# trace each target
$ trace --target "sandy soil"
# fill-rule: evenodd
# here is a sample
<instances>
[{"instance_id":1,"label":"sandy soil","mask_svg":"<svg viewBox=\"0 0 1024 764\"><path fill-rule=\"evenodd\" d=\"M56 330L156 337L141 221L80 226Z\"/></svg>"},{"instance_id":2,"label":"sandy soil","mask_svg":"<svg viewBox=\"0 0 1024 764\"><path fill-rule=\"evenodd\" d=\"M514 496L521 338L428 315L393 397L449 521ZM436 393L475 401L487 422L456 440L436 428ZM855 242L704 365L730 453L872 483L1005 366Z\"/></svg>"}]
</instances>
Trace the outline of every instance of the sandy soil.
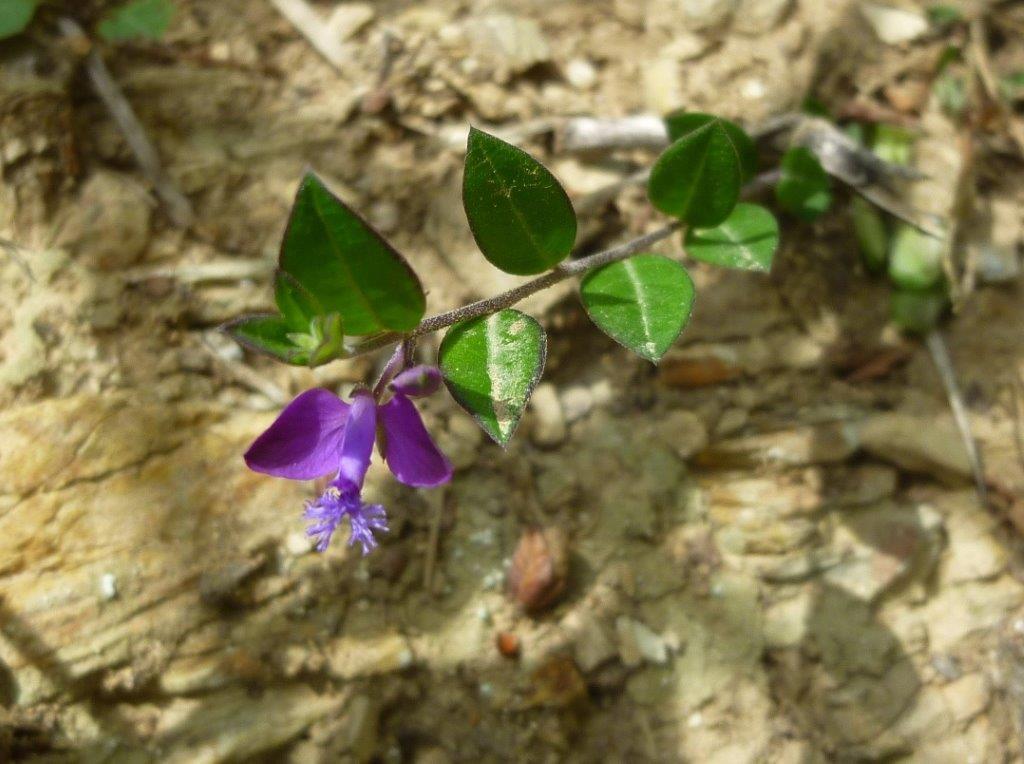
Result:
<instances>
[{"instance_id":1,"label":"sandy soil","mask_svg":"<svg viewBox=\"0 0 1024 764\"><path fill-rule=\"evenodd\" d=\"M944 331L986 464L992 507L979 503L943 387L925 347L888 327L888 288L861 268L844 201L814 226L783 219L784 244L770 277L691 267L700 294L692 323L659 369L627 354L589 325L570 287L527 303L551 334L546 381L512 446L503 453L448 399L427 400L424 416L459 469L450 487L429 493L401 489L374 468L368 489L390 508L393 533L365 560L341 544L316 555L303 534L301 503L314 489L247 473L239 454L293 394L314 385L341 387L370 379L380 359L362 358L311 371L283 368L241 351L215 330L220 321L270 304L269 277L297 178L310 164L408 256L428 286L431 312L512 284L477 254L460 206L461 137L470 123L512 130L561 177L576 203L652 160L643 150L574 157L528 127L540 120L706 108L753 125L798 108L810 91L839 111L889 110L958 169L931 181L952 194L970 177L971 205L1003 221L996 244L1019 248L1024 172L1011 137L991 120L960 129L914 86L949 41L937 32L898 46L880 43L855 3L767 0L483 0L317 4L335 18L349 59L335 70L264 0L184 0L166 42L102 51L197 218L189 231L172 225L78 65L76 47L46 29L0 47L0 238L0 422L0 758L64 761L628 761L633 762L1020 761L1024 707L1024 582L1021 578L1024 476L1016 395L1024 370L1024 290L1019 277L976 288ZM551 608L529 615L506 593L506 572L520 538L534 527L565 549L567 583ZM581 249L591 251L660 225L638 188L630 188L581 216ZM992 52L995 67L1023 65L1022 13L1007 4Z\"/></svg>"}]
</instances>

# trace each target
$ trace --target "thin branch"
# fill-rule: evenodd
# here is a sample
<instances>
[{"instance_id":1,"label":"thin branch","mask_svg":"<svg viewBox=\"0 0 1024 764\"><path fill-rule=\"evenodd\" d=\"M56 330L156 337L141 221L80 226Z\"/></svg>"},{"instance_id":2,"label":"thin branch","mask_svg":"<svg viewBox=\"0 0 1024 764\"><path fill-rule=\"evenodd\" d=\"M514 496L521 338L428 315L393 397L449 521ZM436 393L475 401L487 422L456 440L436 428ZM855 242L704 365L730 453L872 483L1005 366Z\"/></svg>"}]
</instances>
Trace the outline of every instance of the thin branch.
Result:
<instances>
[{"instance_id":1,"label":"thin branch","mask_svg":"<svg viewBox=\"0 0 1024 764\"><path fill-rule=\"evenodd\" d=\"M682 226L677 220L650 233L615 247L578 259L566 262L537 278L493 297L485 299L427 318L407 335L395 332L389 332L368 338L349 349L349 356L364 354L397 342L405 337L416 338L460 322L483 316L510 307L531 295L571 277L580 275L592 269L625 259L670 236Z\"/></svg>"},{"instance_id":2,"label":"thin branch","mask_svg":"<svg viewBox=\"0 0 1024 764\"><path fill-rule=\"evenodd\" d=\"M164 171L157 153L127 99L123 94L97 50L93 48L85 58L85 70L94 89L123 134L140 167L152 185L156 194L163 203L172 222L181 229L190 227L194 219L194 212L190 202L176 187ZM57 25L65 37L74 39L86 37L84 30L72 18L60 17Z\"/></svg>"},{"instance_id":3,"label":"thin branch","mask_svg":"<svg viewBox=\"0 0 1024 764\"><path fill-rule=\"evenodd\" d=\"M926 337L926 344L944 385L951 410L965 447L971 467L979 500L983 506L988 506L988 492L981 455L973 435L965 404L957 382L955 370L942 335L937 329L933 329Z\"/></svg>"}]
</instances>

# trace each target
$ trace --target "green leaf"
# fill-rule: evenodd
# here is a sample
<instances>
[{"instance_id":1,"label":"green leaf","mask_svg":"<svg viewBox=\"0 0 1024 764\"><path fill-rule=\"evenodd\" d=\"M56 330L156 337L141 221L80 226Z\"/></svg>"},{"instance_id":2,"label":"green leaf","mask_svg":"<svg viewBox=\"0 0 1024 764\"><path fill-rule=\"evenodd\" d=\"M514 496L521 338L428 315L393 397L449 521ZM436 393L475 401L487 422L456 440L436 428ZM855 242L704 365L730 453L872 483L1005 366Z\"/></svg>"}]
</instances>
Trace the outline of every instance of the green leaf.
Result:
<instances>
[{"instance_id":1,"label":"green leaf","mask_svg":"<svg viewBox=\"0 0 1024 764\"><path fill-rule=\"evenodd\" d=\"M222 329L245 347L292 365L314 367L346 356L343 327L340 317L335 313L325 316L318 316L312 319L302 331L294 331L292 325L283 316L272 314L261 314L241 317L224 325Z\"/></svg>"},{"instance_id":2,"label":"green leaf","mask_svg":"<svg viewBox=\"0 0 1024 764\"><path fill-rule=\"evenodd\" d=\"M669 118L669 136L678 136L652 167L648 188L649 199L656 208L691 225L706 227L714 226L726 219L737 203L742 182L754 171L756 157L738 127L714 116L701 114L684 114Z\"/></svg>"},{"instance_id":3,"label":"green leaf","mask_svg":"<svg viewBox=\"0 0 1024 764\"><path fill-rule=\"evenodd\" d=\"M776 219L767 209L754 204L740 203L724 222L713 228L691 228L686 231L685 246L687 254L694 258L717 266L744 270L769 271L779 240L779 228Z\"/></svg>"},{"instance_id":4,"label":"green leaf","mask_svg":"<svg viewBox=\"0 0 1024 764\"><path fill-rule=\"evenodd\" d=\"M576 215L566 192L550 172L526 152L482 131L470 128L463 184L463 203L473 236L486 259L505 272L518 275L532 275L548 270L568 256L574 246L577 229Z\"/></svg>"},{"instance_id":5,"label":"green leaf","mask_svg":"<svg viewBox=\"0 0 1024 764\"><path fill-rule=\"evenodd\" d=\"M658 254L641 254L619 262L612 263L590 272L582 280L580 290L583 304L594 323L614 340L655 364L676 340L689 319L696 291L689 275L679 263Z\"/></svg>"},{"instance_id":6,"label":"green leaf","mask_svg":"<svg viewBox=\"0 0 1024 764\"><path fill-rule=\"evenodd\" d=\"M291 328L282 316L271 314L263 314L240 317L224 325L223 329L244 347L294 365L304 365L309 357L309 350L298 346L290 336Z\"/></svg>"},{"instance_id":7,"label":"green leaf","mask_svg":"<svg viewBox=\"0 0 1024 764\"><path fill-rule=\"evenodd\" d=\"M944 286L926 291L918 291L895 289L892 295L891 312L893 322L903 330L914 334L926 334L938 325L949 303L947 291Z\"/></svg>"},{"instance_id":8,"label":"green leaf","mask_svg":"<svg viewBox=\"0 0 1024 764\"><path fill-rule=\"evenodd\" d=\"M0 0L0 40L9 37L19 34L24 31L30 22L35 12L39 0Z\"/></svg>"},{"instance_id":9,"label":"green leaf","mask_svg":"<svg viewBox=\"0 0 1024 764\"><path fill-rule=\"evenodd\" d=\"M155 41L162 38L170 24L176 8L171 0L133 0L108 12L97 28L99 35L109 42L132 40L148 40Z\"/></svg>"},{"instance_id":10,"label":"green leaf","mask_svg":"<svg viewBox=\"0 0 1024 764\"><path fill-rule=\"evenodd\" d=\"M406 332L417 326L425 311L425 297L417 276L402 256L353 211L330 192L318 177L309 172L300 184L282 245L279 262L280 268L301 285L327 313L338 313L348 335L359 336L384 331Z\"/></svg>"},{"instance_id":11,"label":"green leaf","mask_svg":"<svg viewBox=\"0 0 1024 764\"><path fill-rule=\"evenodd\" d=\"M817 159L807 148L797 147L789 150L783 157L780 168L781 176L776 188L776 199L783 209L808 222L812 221L828 210L832 200L830 179Z\"/></svg>"},{"instance_id":12,"label":"green leaf","mask_svg":"<svg viewBox=\"0 0 1024 764\"><path fill-rule=\"evenodd\" d=\"M744 181L749 181L757 172L757 149L755 143L745 131L733 122L709 114L694 112L677 111L665 117L665 122L670 142L674 142L682 137L715 121L725 131L738 154Z\"/></svg>"},{"instance_id":13,"label":"green leaf","mask_svg":"<svg viewBox=\"0 0 1024 764\"><path fill-rule=\"evenodd\" d=\"M542 374L546 358L546 334L535 319L514 309L506 309L494 314L454 325L446 334L439 349L438 362L447 387L454 398L480 425L488 435L500 445L506 445L514 433L533 390Z\"/></svg>"},{"instance_id":14,"label":"green leaf","mask_svg":"<svg viewBox=\"0 0 1024 764\"><path fill-rule=\"evenodd\" d=\"M943 240L922 232L910 225L899 224L892 239L889 255L889 276L896 286L903 289L918 290L927 290L939 286L944 280L943 260L945 249L945 245Z\"/></svg>"},{"instance_id":15,"label":"green leaf","mask_svg":"<svg viewBox=\"0 0 1024 764\"><path fill-rule=\"evenodd\" d=\"M939 4L931 6L927 10L927 14L932 24L936 26L944 26L959 22L963 20L963 13L957 8L950 5Z\"/></svg>"},{"instance_id":16,"label":"green leaf","mask_svg":"<svg viewBox=\"0 0 1024 764\"><path fill-rule=\"evenodd\" d=\"M906 166L910 164L912 160L914 137L912 133L901 127L883 123L875 125L872 143L872 149L876 155L885 161L897 165Z\"/></svg>"},{"instance_id":17,"label":"green leaf","mask_svg":"<svg viewBox=\"0 0 1024 764\"><path fill-rule=\"evenodd\" d=\"M309 330L310 323L314 318L324 315L325 311L313 295L288 273L278 270L275 275L275 301L282 315L292 329L296 331L305 332Z\"/></svg>"},{"instance_id":18,"label":"green leaf","mask_svg":"<svg viewBox=\"0 0 1024 764\"><path fill-rule=\"evenodd\" d=\"M885 221L880 211L872 204L859 196L855 196L852 201L851 211L855 233L866 268L873 273L878 273L884 270L888 261L889 235Z\"/></svg>"}]
</instances>

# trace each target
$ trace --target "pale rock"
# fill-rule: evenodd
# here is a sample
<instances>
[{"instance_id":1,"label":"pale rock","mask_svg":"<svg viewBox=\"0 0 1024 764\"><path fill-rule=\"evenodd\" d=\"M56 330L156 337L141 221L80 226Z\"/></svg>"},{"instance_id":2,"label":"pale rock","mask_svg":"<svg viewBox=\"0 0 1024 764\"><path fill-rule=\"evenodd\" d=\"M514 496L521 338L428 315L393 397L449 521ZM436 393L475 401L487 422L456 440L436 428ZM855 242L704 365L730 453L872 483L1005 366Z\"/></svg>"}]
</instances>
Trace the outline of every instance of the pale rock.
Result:
<instances>
[{"instance_id":1,"label":"pale rock","mask_svg":"<svg viewBox=\"0 0 1024 764\"><path fill-rule=\"evenodd\" d=\"M568 387L562 392L561 401L566 422L572 423L586 416L592 409L594 405L594 395L590 389L581 385L573 385Z\"/></svg>"},{"instance_id":2,"label":"pale rock","mask_svg":"<svg viewBox=\"0 0 1024 764\"><path fill-rule=\"evenodd\" d=\"M660 664L668 663L669 651L664 639L644 624L626 616L620 616L616 621L616 632L618 637L620 658L626 667L635 667L645 660L651 663Z\"/></svg>"},{"instance_id":3,"label":"pale rock","mask_svg":"<svg viewBox=\"0 0 1024 764\"><path fill-rule=\"evenodd\" d=\"M746 425L749 420L749 414L745 409L739 408L727 408L720 416L715 426L715 436L719 438L727 437L735 434L741 430Z\"/></svg>"},{"instance_id":4,"label":"pale rock","mask_svg":"<svg viewBox=\"0 0 1024 764\"><path fill-rule=\"evenodd\" d=\"M675 452L681 459L686 460L703 449L707 445L708 439L707 431L701 418L692 412L684 410L676 410L671 412L656 425L656 430L659 440Z\"/></svg>"},{"instance_id":5,"label":"pale rock","mask_svg":"<svg viewBox=\"0 0 1024 764\"><path fill-rule=\"evenodd\" d=\"M675 58L667 57L659 57L647 61L643 66L641 72L641 80L644 104L647 109L656 113L665 114L678 109L683 100L682 82L680 64Z\"/></svg>"},{"instance_id":6,"label":"pale rock","mask_svg":"<svg viewBox=\"0 0 1024 764\"><path fill-rule=\"evenodd\" d=\"M971 479L971 464L960 434L951 417L943 415L925 417L897 412L891 412L870 417L859 426L859 437L864 450L876 457L892 463L904 470L927 474L949 485L961 484Z\"/></svg>"},{"instance_id":7,"label":"pale rock","mask_svg":"<svg viewBox=\"0 0 1024 764\"><path fill-rule=\"evenodd\" d=\"M938 506L946 518L948 545L941 569L942 581L951 584L995 578L1004 571L1008 563L1008 554L1006 546L998 540L999 519L980 505L973 490L967 490L942 497Z\"/></svg>"},{"instance_id":8,"label":"pale rock","mask_svg":"<svg viewBox=\"0 0 1024 764\"><path fill-rule=\"evenodd\" d=\"M955 587L942 588L926 603L920 608L920 617L927 624L930 648L935 652L952 651L960 641L969 635L993 629L1011 612L1018 608L1024 600L1024 587L1011 575L1005 574L995 580L982 582L967 582Z\"/></svg>"},{"instance_id":9,"label":"pale rock","mask_svg":"<svg viewBox=\"0 0 1024 764\"><path fill-rule=\"evenodd\" d=\"M536 445L543 447L555 447L562 443L567 435L567 430L565 418L556 388L548 383L542 383L535 390L530 401L530 409L534 416L531 438Z\"/></svg>"},{"instance_id":10,"label":"pale rock","mask_svg":"<svg viewBox=\"0 0 1024 764\"><path fill-rule=\"evenodd\" d=\"M895 45L911 41L923 35L930 27L925 15L916 9L904 6L897 6L876 2L865 1L860 4L860 11L879 39L886 44Z\"/></svg>"},{"instance_id":11,"label":"pale rock","mask_svg":"<svg viewBox=\"0 0 1024 764\"><path fill-rule=\"evenodd\" d=\"M539 25L534 20L502 13L493 14L472 18L463 25L463 32L474 56L504 68L513 74L520 74L535 65L549 61L551 57L550 47Z\"/></svg>"},{"instance_id":12,"label":"pale rock","mask_svg":"<svg viewBox=\"0 0 1024 764\"><path fill-rule=\"evenodd\" d=\"M570 85L579 90L589 90L593 88L597 82L597 72L593 64L588 60L581 58L574 58L567 63L565 69L565 76Z\"/></svg>"},{"instance_id":13,"label":"pale rock","mask_svg":"<svg viewBox=\"0 0 1024 764\"><path fill-rule=\"evenodd\" d=\"M1024 240L1024 223L1021 218L1019 206L1015 199L992 198L979 202L979 209L968 224L964 234L967 256L977 263L979 279L986 283L1005 283L1015 280L1021 272L1020 246Z\"/></svg>"},{"instance_id":14,"label":"pale rock","mask_svg":"<svg viewBox=\"0 0 1024 764\"><path fill-rule=\"evenodd\" d=\"M624 23L632 26L639 27L643 24L645 15L644 0L614 0L613 5L613 13Z\"/></svg>"},{"instance_id":15,"label":"pale rock","mask_svg":"<svg viewBox=\"0 0 1024 764\"><path fill-rule=\"evenodd\" d=\"M987 681L981 673L970 673L950 683L943 689L949 708L957 722L967 722L985 710L989 703L989 690Z\"/></svg>"},{"instance_id":16,"label":"pale rock","mask_svg":"<svg viewBox=\"0 0 1024 764\"><path fill-rule=\"evenodd\" d=\"M588 612L572 613L562 624L572 633L573 645L573 652L576 662L584 672L591 671L614 656L617 652L616 647L606 634L604 629L596 618Z\"/></svg>"},{"instance_id":17,"label":"pale rock","mask_svg":"<svg viewBox=\"0 0 1024 764\"><path fill-rule=\"evenodd\" d=\"M791 5L792 0L739 0L739 5L734 15L732 28L738 33L750 35L760 35L771 31L780 21Z\"/></svg>"},{"instance_id":18,"label":"pale rock","mask_svg":"<svg viewBox=\"0 0 1024 764\"><path fill-rule=\"evenodd\" d=\"M92 267L104 270L119 270L136 262L142 254L149 240L152 205L145 191L131 179L113 172L99 171L92 174L82 187L78 202L73 207L59 235L58 243L71 249L80 261Z\"/></svg>"},{"instance_id":19,"label":"pale rock","mask_svg":"<svg viewBox=\"0 0 1024 764\"><path fill-rule=\"evenodd\" d=\"M389 673L403 669L413 664L415 658L407 638L397 634L387 634L367 639L359 639L352 637L342 637L327 647L327 669L330 676L343 680Z\"/></svg>"},{"instance_id":20,"label":"pale rock","mask_svg":"<svg viewBox=\"0 0 1024 764\"><path fill-rule=\"evenodd\" d=\"M833 545L844 557L843 561L825 573L825 580L860 600L871 602L911 579L923 580L929 576L938 559L942 543L942 517L932 509L924 505L911 508L883 504L877 507L844 514L833 533Z\"/></svg>"},{"instance_id":21,"label":"pale rock","mask_svg":"<svg viewBox=\"0 0 1024 764\"><path fill-rule=\"evenodd\" d=\"M813 594L806 589L797 596L783 600L767 608L764 613L764 637L766 647L773 649L792 648L803 642L807 633L808 624L813 606Z\"/></svg>"}]
</instances>

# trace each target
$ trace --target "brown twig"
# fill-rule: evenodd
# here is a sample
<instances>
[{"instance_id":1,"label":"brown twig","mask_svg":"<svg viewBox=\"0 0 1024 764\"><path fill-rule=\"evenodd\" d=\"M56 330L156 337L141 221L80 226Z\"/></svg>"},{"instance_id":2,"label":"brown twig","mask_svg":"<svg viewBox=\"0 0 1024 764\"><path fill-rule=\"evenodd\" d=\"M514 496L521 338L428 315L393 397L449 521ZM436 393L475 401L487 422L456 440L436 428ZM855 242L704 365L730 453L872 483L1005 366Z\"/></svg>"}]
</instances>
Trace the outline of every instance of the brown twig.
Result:
<instances>
[{"instance_id":1,"label":"brown twig","mask_svg":"<svg viewBox=\"0 0 1024 764\"><path fill-rule=\"evenodd\" d=\"M956 377L956 373L944 340L938 329L933 329L926 337L926 345L936 366L945 389L954 420L960 433L969 459L978 497L983 506L988 506L988 492L981 455L972 431L966 407Z\"/></svg>"},{"instance_id":2,"label":"brown twig","mask_svg":"<svg viewBox=\"0 0 1024 764\"><path fill-rule=\"evenodd\" d=\"M164 205L170 219L179 228L189 228L194 220L194 212L190 202L176 187L164 171L157 153L131 106L114 79L98 51L94 48L85 56L85 69L93 88L123 134L140 167L152 185L155 192ZM79 24L66 16L57 19L61 34L70 39L79 39L85 37L85 33Z\"/></svg>"}]
</instances>

